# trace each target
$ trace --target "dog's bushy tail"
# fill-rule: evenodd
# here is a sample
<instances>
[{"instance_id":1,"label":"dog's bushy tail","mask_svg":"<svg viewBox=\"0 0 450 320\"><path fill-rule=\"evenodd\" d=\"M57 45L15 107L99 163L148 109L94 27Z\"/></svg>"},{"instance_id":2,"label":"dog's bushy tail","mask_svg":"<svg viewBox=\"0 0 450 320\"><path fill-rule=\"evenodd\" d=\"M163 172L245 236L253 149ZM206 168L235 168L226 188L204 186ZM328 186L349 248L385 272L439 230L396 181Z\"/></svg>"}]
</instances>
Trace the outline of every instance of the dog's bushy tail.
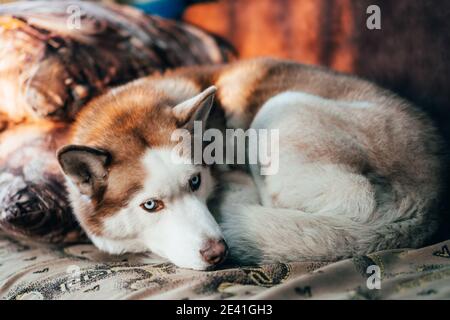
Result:
<instances>
[{"instance_id":1,"label":"dog's bushy tail","mask_svg":"<svg viewBox=\"0 0 450 320\"><path fill-rule=\"evenodd\" d=\"M421 232L420 227L427 228L432 227L413 221L414 218L403 221L392 222L391 224L359 222L344 216L335 216L324 214L311 214L296 210L264 207L257 205L251 205L235 204L222 209L222 217L221 225L226 240L230 248L231 259L242 264L287 262L296 261L333 261L389 248L401 247L405 243L414 243L410 240L405 239L402 235L409 237L413 234L419 236Z\"/></svg>"}]
</instances>

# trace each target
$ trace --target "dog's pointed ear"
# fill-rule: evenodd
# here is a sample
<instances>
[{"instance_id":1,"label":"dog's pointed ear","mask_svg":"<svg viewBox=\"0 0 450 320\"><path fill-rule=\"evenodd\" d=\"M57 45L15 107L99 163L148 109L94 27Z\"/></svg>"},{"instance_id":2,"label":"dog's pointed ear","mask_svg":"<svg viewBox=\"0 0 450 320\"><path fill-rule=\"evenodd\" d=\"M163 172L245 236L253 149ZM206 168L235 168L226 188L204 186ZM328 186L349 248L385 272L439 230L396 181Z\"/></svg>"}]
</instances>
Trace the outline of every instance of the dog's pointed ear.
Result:
<instances>
[{"instance_id":1,"label":"dog's pointed ear","mask_svg":"<svg viewBox=\"0 0 450 320\"><path fill-rule=\"evenodd\" d=\"M218 89L214 86L210 86L199 94L175 106L172 110L173 114L178 121L180 127L183 127L189 130L193 128L194 121L202 121L203 128L204 127L212 108L215 94Z\"/></svg>"},{"instance_id":2,"label":"dog's pointed ear","mask_svg":"<svg viewBox=\"0 0 450 320\"><path fill-rule=\"evenodd\" d=\"M107 168L111 161L111 156L109 152L95 148L86 146L72 145L67 145L57 151L57 159L64 173L78 188L81 194L91 197L99 195L103 193L106 187L108 171Z\"/></svg>"}]
</instances>

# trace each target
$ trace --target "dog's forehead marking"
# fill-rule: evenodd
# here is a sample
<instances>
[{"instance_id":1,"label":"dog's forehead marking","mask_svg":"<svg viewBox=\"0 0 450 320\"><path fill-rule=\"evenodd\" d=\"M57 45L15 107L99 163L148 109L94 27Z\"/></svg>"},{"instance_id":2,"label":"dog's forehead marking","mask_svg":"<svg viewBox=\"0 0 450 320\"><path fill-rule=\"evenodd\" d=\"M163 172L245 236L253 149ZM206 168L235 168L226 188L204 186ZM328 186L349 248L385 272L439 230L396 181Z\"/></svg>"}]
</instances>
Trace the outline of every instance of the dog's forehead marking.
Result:
<instances>
[{"instance_id":1,"label":"dog's forehead marking","mask_svg":"<svg viewBox=\"0 0 450 320\"><path fill-rule=\"evenodd\" d=\"M159 196L161 197L174 195L185 187L190 176L194 174L198 170L195 165L191 164L185 163L183 158L173 153L171 148L165 147L159 148L149 148L143 154L141 162L144 169L147 174L147 178L143 182L143 192L154 193L154 196Z\"/></svg>"}]
</instances>

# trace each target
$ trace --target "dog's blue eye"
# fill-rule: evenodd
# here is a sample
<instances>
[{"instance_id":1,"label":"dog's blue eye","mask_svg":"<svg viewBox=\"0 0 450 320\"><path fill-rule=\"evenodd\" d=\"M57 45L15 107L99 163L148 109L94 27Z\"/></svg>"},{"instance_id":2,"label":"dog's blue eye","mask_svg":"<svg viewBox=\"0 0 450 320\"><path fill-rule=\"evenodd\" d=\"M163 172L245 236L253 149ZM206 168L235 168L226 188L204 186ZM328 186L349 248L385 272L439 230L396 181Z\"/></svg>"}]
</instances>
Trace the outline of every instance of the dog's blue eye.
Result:
<instances>
[{"instance_id":1,"label":"dog's blue eye","mask_svg":"<svg viewBox=\"0 0 450 320\"><path fill-rule=\"evenodd\" d=\"M150 210L152 210L156 208L156 202L152 200L145 202L144 205L145 209Z\"/></svg>"},{"instance_id":2,"label":"dog's blue eye","mask_svg":"<svg viewBox=\"0 0 450 320\"><path fill-rule=\"evenodd\" d=\"M198 174L194 176L189 180L189 184L192 191L195 191L199 189L201 182L201 178L200 174Z\"/></svg>"},{"instance_id":3,"label":"dog's blue eye","mask_svg":"<svg viewBox=\"0 0 450 320\"><path fill-rule=\"evenodd\" d=\"M160 210L165 207L164 206L163 202L159 200L149 200L141 204L141 207L145 210L149 212L155 212Z\"/></svg>"}]
</instances>

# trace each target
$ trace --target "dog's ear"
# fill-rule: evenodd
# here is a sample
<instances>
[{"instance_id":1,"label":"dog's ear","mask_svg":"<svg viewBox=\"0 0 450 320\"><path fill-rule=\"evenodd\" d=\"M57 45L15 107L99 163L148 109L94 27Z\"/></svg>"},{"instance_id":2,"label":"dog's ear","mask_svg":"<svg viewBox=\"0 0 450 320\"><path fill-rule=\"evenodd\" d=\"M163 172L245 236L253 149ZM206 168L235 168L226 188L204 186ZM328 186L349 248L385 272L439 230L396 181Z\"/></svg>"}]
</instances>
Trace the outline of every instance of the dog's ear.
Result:
<instances>
[{"instance_id":1,"label":"dog's ear","mask_svg":"<svg viewBox=\"0 0 450 320\"><path fill-rule=\"evenodd\" d=\"M111 160L111 156L109 152L95 148L86 146L72 145L67 145L57 151L57 155L58 161L63 171L78 188L80 193L90 197L99 196L104 192L107 182L107 176L108 172L107 168Z\"/></svg>"},{"instance_id":2,"label":"dog's ear","mask_svg":"<svg viewBox=\"0 0 450 320\"><path fill-rule=\"evenodd\" d=\"M199 94L175 106L172 110L173 114L176 118L178 120L179 126L187 129L191 131L194 125L194 121L202 121L202 125L204 129L207 120L212 108L215 94L217 90L216 86L211 86Z\"/></svg>"}]
</instances>

